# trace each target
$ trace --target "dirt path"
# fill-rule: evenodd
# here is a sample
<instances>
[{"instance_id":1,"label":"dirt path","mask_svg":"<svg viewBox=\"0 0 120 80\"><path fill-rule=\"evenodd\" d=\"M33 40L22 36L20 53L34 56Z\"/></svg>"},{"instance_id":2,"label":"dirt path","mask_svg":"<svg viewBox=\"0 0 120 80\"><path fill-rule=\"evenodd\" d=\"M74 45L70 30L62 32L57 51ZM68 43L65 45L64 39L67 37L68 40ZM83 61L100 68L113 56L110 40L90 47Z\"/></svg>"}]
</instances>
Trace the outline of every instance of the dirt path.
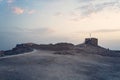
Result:
<instances>
[{"instance_id":1,"label":"dirt path","mask_svg":"<svg viewBox=\"0 0 120 80\"><path fill-rule=\"evenodd\" d=\"M54 52L50 51L38 51L36 50L32 52L24 54L1 58L0 59L0 80L120 80L120 67L119 62L120 64L120 59L118 58L112 58L99 56L93 55L59 55L51 54Z\"/></svg>"}]
</instances>

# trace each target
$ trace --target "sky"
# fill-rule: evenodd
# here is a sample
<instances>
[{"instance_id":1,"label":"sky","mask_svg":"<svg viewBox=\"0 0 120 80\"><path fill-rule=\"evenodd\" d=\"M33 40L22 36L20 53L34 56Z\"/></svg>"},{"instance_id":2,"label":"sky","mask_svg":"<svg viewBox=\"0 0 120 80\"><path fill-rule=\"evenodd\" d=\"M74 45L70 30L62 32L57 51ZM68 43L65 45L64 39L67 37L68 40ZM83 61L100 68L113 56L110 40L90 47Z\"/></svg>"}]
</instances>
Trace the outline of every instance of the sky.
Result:
<instances>
[{"instance_id":1,"label":"sky","mask_svg":"<svg viewBox=\"0 0 120 80\"><path fill-rule=\"evenodd\" d=\"M12 49L17 44L29 42L31 42L39 44L45 44L61 42L70 42L75 44L79 44L84 42L85 37L90 37L89 34L91 33L93 38L94 37L95 37L99 39L99 45L100 45L106 48L114 49L118 49L120 50L120 6L120 0L0 0L0 50L5 50Z\"/></svg>"}]
</instances>

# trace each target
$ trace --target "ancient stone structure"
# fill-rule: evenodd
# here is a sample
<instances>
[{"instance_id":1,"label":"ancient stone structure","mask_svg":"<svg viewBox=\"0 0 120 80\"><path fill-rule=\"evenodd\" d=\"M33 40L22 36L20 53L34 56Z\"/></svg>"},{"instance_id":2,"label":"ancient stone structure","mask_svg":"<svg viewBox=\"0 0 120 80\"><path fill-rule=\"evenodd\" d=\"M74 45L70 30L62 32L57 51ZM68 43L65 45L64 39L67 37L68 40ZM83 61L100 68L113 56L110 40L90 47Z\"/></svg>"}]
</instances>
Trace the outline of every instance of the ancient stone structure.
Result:
<instances>
[{"instance_id":1,"label":"ancient stone structure","mask_svg":"<svg viewBox=\"0 0 120 80\"><path fill-rule=\"evenodd\" d=\"M85 44L90 44L91 45L98 46L98 39L96 38L86 38L85 40Z\"/></svg>"}]
</instances>

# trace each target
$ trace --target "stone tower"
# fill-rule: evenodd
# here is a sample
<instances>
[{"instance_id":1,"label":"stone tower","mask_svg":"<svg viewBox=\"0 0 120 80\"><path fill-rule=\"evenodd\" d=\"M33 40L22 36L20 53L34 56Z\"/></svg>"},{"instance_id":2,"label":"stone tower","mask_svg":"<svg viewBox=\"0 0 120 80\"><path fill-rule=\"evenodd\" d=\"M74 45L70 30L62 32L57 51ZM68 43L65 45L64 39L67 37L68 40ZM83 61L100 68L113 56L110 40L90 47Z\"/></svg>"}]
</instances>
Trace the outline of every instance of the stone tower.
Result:
<instances>
[{"instance_id":1,"label":"stone tower","mask_svg":"<svg viewBox=\"0 0 120 80\"><path fill-rule=\"evenodd\" d=\"M98 46L98 39L96 38L86 38L85 40L85 44L89 44L94 46Z\"/></svg>"}]
</instances>

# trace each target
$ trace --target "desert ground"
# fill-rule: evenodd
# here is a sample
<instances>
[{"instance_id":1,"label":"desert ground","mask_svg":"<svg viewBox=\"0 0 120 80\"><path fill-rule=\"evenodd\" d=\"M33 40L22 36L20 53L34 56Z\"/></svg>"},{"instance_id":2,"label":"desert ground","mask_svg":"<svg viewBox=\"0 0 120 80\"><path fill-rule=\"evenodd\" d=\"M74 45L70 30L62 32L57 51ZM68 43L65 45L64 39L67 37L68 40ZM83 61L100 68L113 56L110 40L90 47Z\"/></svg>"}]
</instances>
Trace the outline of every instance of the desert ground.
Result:
<instances>
[{"instance_id":1,"label":"desert ground","mask_svg":"<svg viewBox=\"0 0 120 80\"><path fill-rule=\"evenodd\" d=\"M17 55L2 57L0 59L0 80L120 80L120 58L118 57L110 57L93 54L79 54L79 53L72 55L66 55L54 54L53 55L54 51L47 51L39 50L35 50L32 52Z\"/></svg>"}]
</instances>

